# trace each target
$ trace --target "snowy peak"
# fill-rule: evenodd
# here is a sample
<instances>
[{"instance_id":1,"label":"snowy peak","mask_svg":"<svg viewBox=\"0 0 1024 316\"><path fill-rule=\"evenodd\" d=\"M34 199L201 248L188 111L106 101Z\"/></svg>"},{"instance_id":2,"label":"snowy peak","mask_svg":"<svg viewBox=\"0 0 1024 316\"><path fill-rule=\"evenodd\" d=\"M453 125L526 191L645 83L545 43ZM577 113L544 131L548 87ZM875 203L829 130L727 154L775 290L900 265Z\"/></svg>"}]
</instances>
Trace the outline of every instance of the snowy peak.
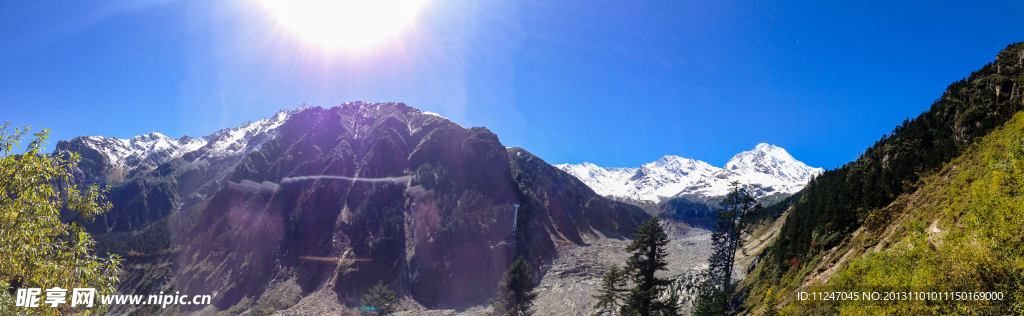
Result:
<instances>
[{"instance_id":1,"label":"snowy peak","mask_svg":"<svg viewBox=\"0 0 1024 316\"><path fill-rule=\"evenodd\" d=\"M97 151L106 159L106 163L113 167L128 170L147 162L158 164L189 151L202 147L207 142L185 136L177 140L171 138L156 132L148 134L136 136L129 139L107 138L100 136L86 136L73 139L83 145Z\"/></svg>"},{"instance_id":2,"label":"snowy peak","mask_svg":"<svg viewBox=\"0 0 1024 316\"><path fill-rule=\"evenodd\" d=\"M69 141L60 141L55 151L66 150L80 151L86 148L93 150L97 154L82 157L102 166L101 169L111 168L126 171L154 168L170 160L203 148L207 149L205 155L209 157L240 155L259 148L264 142L277 136L277 128L290 117L309 108L303 105L293 110L281 110L271 117L254 122L248 122L236 127L224 129L198 139L185 135L176 140L157 132L135 136L129 139L107 138L100 136L82 136Z\"/></svg>"},{"instance_id":3,"label":"snowy peak","mask_svg":"<svg viewBox=\"0 0 1024 316\"><path fill-rule=\"evenodd\" d=\"M705 162L672 155L666 155L656 161L644 164L637 168L611 168L601 167L588 162L574 165L568 164L554 165L558 168L578 178L601 195L656 202L663 198L672 196L679 192L692 183L708 177L713 173L721 170Z\"/></svg>"},{"instance_id":4,"label":"snowy peak","mask_svg":"<svg viewBox=\"0 0 1024 316\"><path fill-rule=\"evenodd\" d=\"M579 164L561 164L556 167L578 178L600 194L617 198L656 202L678 195L694 195L706 197L721 196L727 194L733 182L738 182L759 197L779 193L791 194L801 190L812 177L824 171L820 168L812 168L794 158L783 148L765 143L760 143L752 150L739 153L726 163L725 168L719 168L702 161L671 155L664 156L656 161L644 164L637 168L605 168L586 162Z\"/></svg>"},{"instance_id":5,"label":"snowy peak","mask_svg":"<svg viewBox=\"0 0 1024 316\"><path fill-rule=\"evenodd\" d=\"M727 162L724 169L738 173L760 173L783 179L806 182L812 176L823 172L823 169L810 167L794 158L783 148L765 143L760 143L752 150L739 153Z\"/></svg>"},{"instance_id":6,"label":"snowy peak","mask_svg":"<svg viewBox=\"0 0 1024 316\"><path fill-rule=\"evenodd\" d=\"M742 152L736 155L726 163L725 169L734 170L757 166L765 166L778 165L797 162L789 153L782 148L765 143L760 143L752 150Z\"/></svg>"},{"instance_id":7,"label":"snowy peak","mask_svg":"<svg viewBox=\"0 0 1024 316\"><path fill-rule=\"evenodd\" d=\"M813 168L794 158L783 148L765 143L759 143L753 150L741 152L728 161L723 169L713 174L710 179L699 181L679 193L679 195L693 195L705 197L721 196L727 194L732 187L732 182L737 182L757 197L765 196L777 193L792 194L799 191L815 176L823 172L823 168Z\"/></svg>"},{"instance_id":8,"label":"snowy peak","mask_svg":"<svg viewBox=\"0 0 1024 316\"><path fill-rule=\"evenodd\" d=\"M452 123L464 128L466 128L465 127L458 123L452 120L437 113L429 111L421 111L421 114L428 116L434 117L445 120Z\"/></svg>"},{"instance_id":9,"label":"snowy peak","mask_svg":"<svg viewBox=\"0 0 1024 316\"><path fill-rule=\"evenodd\" d=\"M630 191L630 183L629 179L635 176L639 168L610 168L600 167L588 162L583 163L574 165L567 164L553 165L556 167L580 179L592 189L599 194L604 195L614 194L615 195L628 195Z\"/></svg>"},{"instance_id":10,"label":"snowy peak","mask_svg":"<svg viewBox=\"0 0 1024 316\"><path fill-rule=\"evenodd\" d=\"M259 148L267 141L277 136L277 128L281 125L291 116L310 108L304 104L293 110L281 110L269 118L265 118L255 122L246 122L239 126L220 130L204 137L202 139L210 150L208 154L215 157L242 153L246 153Z\"/></svg>"},{"instance_id":11,"label":"snowy peak","mask_svg":"<svg viewBox=\"0 0 1024 316\"><path fill-rule=\"evenodd\" d=\"M702 161L680 157L673 155L667 155L654 162L643 164L639 169L655 171L662 170L669 172L684 175L696 171L717 171L719 168L714 167L707 163Z\"/></svg>"}]
</instances>

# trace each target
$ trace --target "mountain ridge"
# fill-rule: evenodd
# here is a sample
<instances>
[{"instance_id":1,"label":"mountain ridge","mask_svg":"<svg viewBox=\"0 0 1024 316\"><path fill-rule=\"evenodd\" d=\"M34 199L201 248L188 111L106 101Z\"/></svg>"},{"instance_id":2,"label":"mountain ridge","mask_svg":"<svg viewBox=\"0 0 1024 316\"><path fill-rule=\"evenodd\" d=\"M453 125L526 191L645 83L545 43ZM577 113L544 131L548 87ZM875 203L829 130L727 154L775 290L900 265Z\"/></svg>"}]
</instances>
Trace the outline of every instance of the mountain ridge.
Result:
<instances>
[{"instance_id":1,"label":"mountain ridge","mask_svg":"<svg viewBox=\"0 0 1024 316\"><path fill-rule=\"evenodd\" d=\"M125 139L115 137L91 136L81 136L68 140L59 141L53 153L75 151L83 154L83 161L95 168L101 168L100 173L125 172L129 173L141 168L140 172L149 171L172 159L203 148L209 149L204 154L218 156L239 156L258 148L269 139L275 137L277 128L291 116L311 108L304 104L292 110L282 109L272 116L253 122L249 121L234 127L225 128L199 138L194 138L187 135L174 139L155 131Z\"/></svg>"},{"instance_id":2,"label":"mountain ridge","mask_svg":"<svg viewBox=\"0 0 1024 316\"><path fill-rule=\"evenodd\" d=\"M371 286L380 280L421 308L456 308L482 304L492 295L503 272L514 256L522 255L536 267L539 279L562 246L584 244L586 240L603 237L623 238L650 216L637 206L605 199L581 182L522 149L502 145L495 134L482 127L465 128L451 120L398 103L366 103L357 101L326 109L318 107L278 113L272 118L216 132L195 150L181 154L178 147L139 146L133 155L93 147L88 136L60 142L55 154L73 150L93 159L73 170L76 182L107 185L113 208L86 228L97 237L97 251L121 254L130 260L119 291L139 294L178 290L191 293L216 293L212 309L257 309L263 304L298 307L322 304L318 297L335 297L332 304L351 305ZM149 307L116 307L113 313L158 313ZM294 284L283 297L268 289L283 284ZM169 140L154 134L150 139L162 146ZM111 170L131 169L114 179ZM337 258L367 259L347 263ZM517 217L512 204L520 204ZM117 146L121 141L100 143Z\"/></svg>"},{"instance_id":3,"label":"mountain ridge","mask_svg":"<svg viewBox=\"0 0 1024 316\"><path fill-rule=\"evenodd\" d=\"M783 148L765 143L760 143L752 150L739 153L727 162L723 168L715 167L703 161L671 155L666 155L653 162L646 163L637 168L621 167L601 167L589 162L578 164L559 164L554 166L580 179L599 194L619 199L642 201L657 203L675 197L689 195L705 198L726 195L733 181L737 181L757 196L761 197L777 193L792 194L800 190L810 179L824 171L822 168L813 168L794 158Z\"/></svg>"},{"instance_id":4,"label":"mountain ridge","mask_svg":"<svg viewBox=\"0 0 1024 316\"><path fill-rule=\"evenodd\" d=\"M969 236L979 230L970 226L985 228L1016 225L1012 220L990 214L1019 212L1019 207L994 202L999 198L1009 201L1019 201L1018 190L1006 188L1021 184L1010 179L1009 175L1020 176L1019 161L1008 161L1020 156L1020 112L1024 107L1021 88L1024 81L1024 43L1013 43L999 52L994 60L962 79L950 84L928 110L913 118L908 118L863 151L858 158L815 178L791 204L779 233L745 282L746 313L752 314L780 307L793 315L839 314L835 305L821 304L814 308L794 303L797 289L839 280L844 286L857 285L937 286L942 289L984 289L978 286L962 286L968 282L989 287L1022 284L1012 273L992 276L991 271L1001 271L1001 261L965 269L963 262L984 262L966 259L958 254L974 253L988 259L1001 257L987 249L986 237L973 239L942 250L949 242L927 234L947 232L946 236ZM997 314L1008 311L1007 306L1021 306L1022 295L1014 294L1005 306L982 307L961 305L928 306L933 313ZM877 313L917 310L906 304L886 304ZM778 296L780 305L764 306L769 293ZM953 254L952 265L943 265L946 259L935 255L939 251ZM908 249L924 250L928 256L905 257ZM1012 234L1018 226L993 230ZM971 215L989 206L982 216ZM972 198L985 203L967 204ZM950 271L956 276L941 275ZM1020 249L1015 245L1007 249Z\"/></svg>"}]
</instances>

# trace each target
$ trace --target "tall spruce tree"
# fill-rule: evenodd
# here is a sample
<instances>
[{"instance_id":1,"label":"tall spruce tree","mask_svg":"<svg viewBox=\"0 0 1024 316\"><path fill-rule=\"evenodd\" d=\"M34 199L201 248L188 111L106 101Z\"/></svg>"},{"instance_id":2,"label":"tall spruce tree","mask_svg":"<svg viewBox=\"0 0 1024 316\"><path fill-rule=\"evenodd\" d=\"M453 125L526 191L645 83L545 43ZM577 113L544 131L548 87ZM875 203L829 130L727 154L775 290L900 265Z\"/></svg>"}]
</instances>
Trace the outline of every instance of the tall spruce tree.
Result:
<instances>
[{"instance_id":1,"label":"tall spruce tree","mask_svg":"<svg viewBox=\"0 0 1024 316\"><path fill-rule=\"evenodd\" d=\"M365 307L373 307L375 315L384 316L393 314L396 310L396 305L398 301L395 292L388 289L388 287L380 280L364 297L360 303Z\"/></svg>"},{"instance_id":2,"label":"tall spruce tree","mask_svg":"<svg viewBox=\"0 0 1024 316\"><path fill-rule=\"evenodd\" d=\"M622 314L631 316L678 315L678 305L674 295L669 295L670 280L656 277L655 272L667 270L667 253L665 248L669 241L667 235L656 217L652 217L635 230L632 241L626 249L631 255L627 262L626 268L634 285L629 291L622 309Z\"/></svg>"},{"instance_id":3,"label":"tall spruce tree","mask_svg":"<svg viewBox=\"0 0 1024 316\"><path fill-rule=\"evenodd\" d=\"M524 258L520 256L509 267L505 273L502 280L499 284L499 296L491 300L493 308L491 315L510 316L527 316L533 314L532 306L534 300L538 294L534 289L535 284L532 275L532 270L529 264Z\"/></svg>"},{"instance_id":4,"label":"tall spruce tree","mask_svg":"<svg viewBox=\"0 0 1024 316\"><path fill-rule=\"evenodd\" d=\"M593 306L597 310L592 316L615 315L618 313L625 295L626 291L625 287L627 283L628 271L621 269L614 264L603 277L601 283L601 287L598 291L598 295L591 296L599 301Z\"/></svg>"},{"instance_id":5,"label":"tall spruce tree","mask_svg":"<svg viewBox=\"0 0 1024 316\"><path fill-rule=\"evenodd\" d=\"M716 283L705 273L704 275L705 279L698 287L698 296L694 306L693 316L721 316L727 314L727 303L725 294L715 286Z\"/></svg>"},{"instance_id":6,"label":"tall spruce tree","mask_svg":"<svg viewBox=\"0 0 1024 316\"><path fill-rule=\"evenodd\" d=\"M744 188L740 187L738 182L733 182L731 191L721 203L722 209L717 214L715 229L712 235L713 252L709 259L709 268L705 275L706 279L700 288L694 315L725 315L732 314L734 310L730 303L734 288L732 282L733 266L735 262L735 253L743 247L743 233L749 233L750 221L763 208Z\"/></svg>"}]
</instances>

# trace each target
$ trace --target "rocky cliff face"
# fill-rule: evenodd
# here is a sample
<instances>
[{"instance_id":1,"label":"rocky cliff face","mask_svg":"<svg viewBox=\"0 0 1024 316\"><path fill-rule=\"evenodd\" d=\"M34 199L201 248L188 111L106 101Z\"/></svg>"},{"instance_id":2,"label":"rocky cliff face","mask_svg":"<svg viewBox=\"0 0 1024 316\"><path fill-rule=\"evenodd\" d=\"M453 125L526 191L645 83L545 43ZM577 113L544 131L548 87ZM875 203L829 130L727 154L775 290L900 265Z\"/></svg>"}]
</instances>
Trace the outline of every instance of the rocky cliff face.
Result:
<instances>
[{"instance_id":1,"label":"rocky cliff face","mask_svg":"<svg viewBox=\"0 0 1024 316\"><path fill-rule=\"evenodd\" d=\"M524 217L519 223L529 223L528 230L532 232L546 232L555 240L564 243L582 243L585 237L603 236L618 238L629 237L635 227L650 217L636 206L603 198L581 181L520 148L508 148L508 154L512 163L512 176L521 193L521 200L527 207L519 214ZM538 234L533 237L543 237L544 234Z\"/></svg>"},{"instance_id":2,"label":"rocky cliff face","mask_svg":"<svg viewBox=\"0 0 1024 316\"><path fill-rule=\"evenodd\" d=\"M140 165L110 163L112 151L99 150L80 139L59 145L59 150L74 150L92 155L96 164L80 166L81 178L110 184L115 210L95 224L101 249L132 255L133 260L164 262L169 269L142 269L125 284L137 291L175 290L184 293L215 293L215 308L256 308L256 302L274 301L266 290L287 279L298 285L300 297L330 291L342 304L354 305L366 289L380 280L425 307L456 307L480 304L492 297L502 273L515 255L526 255L538 268L554 260L556 244L582 243L583 236L626 236L648 215L637 207L603 199L581 182L523 150L506 148L487 128L465 128L446 119L401 104L356 102L329 109L305 108L275 116L274 124L252 129L253 123L202 138L207 143L189 152L173 149L165 151L161 163L151 169ZM116 167L132 170L125 179L104 178L104 172ZM513 204L521 205L517 216Z\"/></svg>"},{"instance_id":3,"label":"rocky cliff face","mask_svg":"<svg viewBox=\"0 0 1024 316\"><path fill-rule=\"evenodd\" d=\"M224 129L198 139L187 136L183 136L176 140L156 132L127 139L107 138L100 136L83 136L57 143L54 153L77 152L83 157L74 171L77 184L100 184L110 187L109 199L115 204L113 210L90 225L93 232L120 232L137 230L178 210L184 210L208 197L223 185L225 178L241 160L244 156L258 149L267 141L277 136L279 127L292 116L309 108L304 105L292 110L282 110L270 118L245 123L241 126Z\"/></svg>"}]
</instances>

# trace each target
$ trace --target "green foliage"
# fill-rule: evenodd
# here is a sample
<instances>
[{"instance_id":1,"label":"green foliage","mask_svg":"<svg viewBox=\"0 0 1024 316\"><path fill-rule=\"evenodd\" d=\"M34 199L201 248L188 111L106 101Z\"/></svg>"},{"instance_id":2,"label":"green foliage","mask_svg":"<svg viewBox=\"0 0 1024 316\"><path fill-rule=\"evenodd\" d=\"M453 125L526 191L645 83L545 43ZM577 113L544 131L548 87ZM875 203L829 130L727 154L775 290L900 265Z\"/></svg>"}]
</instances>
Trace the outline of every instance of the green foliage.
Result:
<instances>
[{"instance_id":1,"label":"green foliage","mask_svg":"<svg viewBox=\"0 0 1024 316\"><path fill-rule=\"evenodd\" d=\"M905 214L911 217L889 249L852 260L847 268L830 279L829 285L837 289L884 288L912 288L936 291L1003 292L1006 298L1001 301L959 303L940 301L924 304L905 302L880 305L871 311L887 314L958 314L963 315L1024 314L1024 218L1020 210L1024 209L1024 144L1024 114L1019 114L1002 128L987 136L976 146L938 173L926 178L926 185L916 194L919 198L907 204ZM839 304L836 311L853 314L864 313L860 306Z\"/></svg>"},{"instance_id":2,"label":"green foliage","mask_svg":"<svg viewBox=\"0 0 1024 316\"><path fill-rule=\"evenodd\" d=\"M858 159L838 169L828 171L811 182L805 189L800 202L796 204L780 236L779 249L771 258L779 263L808 254L810 250L811 235L815 232L825 236L831 230L852 232L872 210L884 207L894 201L896 197L917 187L919 178L923 173L935 170L959 155L979 137L984 136L1010 118L1023 107L1019 96L997 98L995 87L1001 87L1001 91L1011 91L1014 85L1020 86L1024 83L1006 79L1024 71L1017 57L1024 44L1013 44L1002 52L996 63L987 65L967 78L950 85L943 97L934 103L930 109L914 119L908 119L865 151ZM822 246L829 247L836 245L840 240L834 240ZM997 74L996 64L1001 65L998 70L1002 75ZM824 227L831 222L831 228ZM777 276L785 272L778 271Z\"/></svg>"},{"instance_id":3,"label":"green foliage","mask_svg":"<svg viewBox=\"0 0 1024 316\"><path fill-rule=\"evenodd\" d=\"M626 269L634 286L630 288L621 311L621 315L639 315L643 316L658 315L677 315L678 311L677 301L672 294L666 299L660 299L671 284L671 280L655 277L655 272L667 270L666 252L665 248L669 241L668 237L657 218L653 217L636 229L633 235L633 240L625 249L632 254L627 260Z\"/></svg>"},{"instance_id":4,"label":"green foliage","mask_svg":"<svg viewBox=\"0 0 1024 316\"><path fill-rule=\"evenodd\" d=\"M709 259L709 267L704 281L699 290L697 306L702 315L721 315L734 313L735 308L731 302L735 286L731 284L736 251L742 249L744 240L743 234L749 234L752 222L763 209L751 195L735 181L732 190L720 204L723 209L716 214L717 219L712 238L713 251Z\"/></svg>"},{"instance_id":5,"label":"green foliage","mask_svg":"<svg viewBox=\"0 0 1024 316\"><path fill-rule=\"evenodd\" d=\"M519 256L509 267L505 273L502 280L499 284L499 296L491 300L493 307L492 315L525 316L532 315L534 311L532 310L533 302L539 294L534 289L535 283L532 274L532 270L528 262Z\"/></svg>"},{"instance_id":6,"label":"green foliage","mask_svg":"<svg viewBox=\"0 0 1024 316\"><path fill-rule=\"evenodd\" d=\"M138 231L122 232L113 232L95 236L97 243L97 251L115 253L130 256L137 256L156 255L169 252L172 240L168 224L174 215L171 217L161 220L146 227Z\"/></svg>"},{"instance_id":7,"label":"green foliage","mask_svg":"<svg viewBox=\"0 0 1024 316\"><path fill-rule=\"evenodd\" d=\"M216 313L216 316L236 316L240 315L245 312L246 308L252 304L253 300L251 297L245 297L239 301L239 302L225 310L220 311Z\"/></svg>"},{"instance_id":8,"label":"green foliage","mask_svg":"<svg viewBox=\"0 0 1024 316\"><path fill-rule=\"evenodd\" d=\"M593 306L596 310L593 316L608 315L678 315L678 294L670 289L671 280L655 277L656 272L667 270L667 265L665 248L669 240L657 217L652 217L634 231L633 240L625 249L632 254L627 260L626 266L622 269L612 266L602 279L601 286L598 290L599 294L592 296L599 301ZM626 288L630 283L632 287Z\"/></svg>"},{"instance_id":9,"label":"green foliage","mask_svg":"<svg viewBox=\"0 0 1024 316\"><path fill-rule=\"evenodd\" d=\"M777 299L777 295L770 290L767 291L764 303L764 311L760 316L777 316L779 313L777 307L778 302Z\"/></svg>"},{"instance_id":10,"label":"green foliage","mask_svg":"<svg viewBox=\"0 0 1024 316\"><path fill-rule=\"evenodd\" d=\"M368 292L361 301L362 306L367 307L372 307L376 308L375 315L392 315L396 310L397 299L394 291L389 290L387 286L380 281L373 287Z\"/></svg>"},{"instance_id":11,"label":"green foliage","mask_svg":"<svg viewBox=\"0 0 1024 316\"><path fill-rule=\"evenodd\" d=\"M886 290L944 292L1001 292L1005 296L1001 301L959 302L946 300L885 302L877 304L845 302L805 302L789 305L783 310L792 315L844 314L853 315L996 315L1024 313L1024 217L1020 211L1024 206L1024 132L1024 113L1020 113L1000 129L996 130L938 172L923 177L921 188L908 198L900 213L889 227L865 239L862 234L843 247L858 252L830 278L825 286L812 291L873 291ZM889 241L878 245L882 250L876 252L863 250L878 243L880 239Z\"/></svg>"},{"instance_id":12,"label":"green foliage","mask_svg":"<svg viewBox=\"0 0 1024 316\"><path fill-rule=\"evenodd\" d=\"M271 286L265 292L261 294L260 298L256 301L255 306L250 309L247 314L249 316L258 316L271 315L278 311L284 310L296 304L301 298L301 289L294 280L289 280L282 283L278 283Z\"/></svg>"},{"instance_id":13,"label":"green foliage","mask_svg":"<svg viewBox=\"0 0 1024 316\"><path fill-rule=\"evenodd\" d=\"M913 119L909 118L866 150L858 159L834 170L828 170L810 182L794 205L773 246L762 264L763 268L757 279L751 281L758 288L780 285L789 289L798 284L805 272L807 263L820 258L821 252L846 243L850 234L863 225L872 233L877 233L876 229L885 227L902 215L902 207L897 198L920 188L924 177L946 167L948 163L974 146L978 140L1009 120L1024 107L1020 91L1024 83L1024 69L1020 57L1024 44L1018 43L1009 46L998 55L996 61L971 74L969 78L951 84L943 95L925 112ZM993 170L1003 168L994 164Z\"/></svg>"},{"instance_id":14,"label":"green foliage","mask_svg":"<svg viewBox=\"0 0 1024 316\"><path fill-rule=\"evenodd\" d=\"M702 282L698 291L698 295L697 300L694 306L693 316L720 316L727 315L728 300L725 292L719 289L711 278L706 278L704 282Z\"/></svg>"},{"instance_id":15,"label":"green foliage","mask_svg":"<svg viewBox=\"0 0 1024 316\"><path fill-rule=\"evenodd\" d=\"M598 290L598 295L591 296L599 301L593 306L597 310L592 316L612 315L616 315L619 310L621 303L625 297L628 273L628 271L620 269L618 266L613 265L609 270L602 278L601 286Z\"/></svg>"},{"instance_id":16,"label":"green foliage","mask_svg":"<svg viewBox=\"0 0 1024 316\"><path fill-rule=\"evenodd\" d=\"M802 194L799 192L792 195L789 195L784 198L778 197L782 194L775 194L768 197L774 197L776 198L768 201L764 198L760 199L759 203L763 206L763 210L760 212L751 216L751 220L756 222L759 224L765 224L770 225L791 207L798 202Z\"/></svg>"},{"instance_id":17,"label":"green foliage","mask_svg":"<svg viewBox=\"0 0 1024 316\"><path fill-rule=\"evenodd\" d=\"M15 129L13 133L8 133L9 124L4 124L0 129L0 211L0 283L12 291L0 291L0 301L10 301L13 288L47 288L58 287L67 289L92 287L97 290L97 303L100 295L112 293L118 280L117 275L121 260L114 254L105 258L95 255L92 250L95 242L78 221L89 221L111 208L110 203L104 201L103 190L94 185L82 191L70 182L71 168L80 158L75 154L62 156L41 154L49 131L45 128L30 141L23 154L15 154L21 140L29 129ZM52 309L40 308L30 309L13 307L13 304L0 304L0 314L16 313L43 314L53 313ZM106 307L99 306L89 310L76 308L75 313L86 314L94 312L102 313ZM58 306L62 313L71 313L70 304ZM61 221L62 211L73 217L69 222Z\"/></svg>"}]
</instances>

